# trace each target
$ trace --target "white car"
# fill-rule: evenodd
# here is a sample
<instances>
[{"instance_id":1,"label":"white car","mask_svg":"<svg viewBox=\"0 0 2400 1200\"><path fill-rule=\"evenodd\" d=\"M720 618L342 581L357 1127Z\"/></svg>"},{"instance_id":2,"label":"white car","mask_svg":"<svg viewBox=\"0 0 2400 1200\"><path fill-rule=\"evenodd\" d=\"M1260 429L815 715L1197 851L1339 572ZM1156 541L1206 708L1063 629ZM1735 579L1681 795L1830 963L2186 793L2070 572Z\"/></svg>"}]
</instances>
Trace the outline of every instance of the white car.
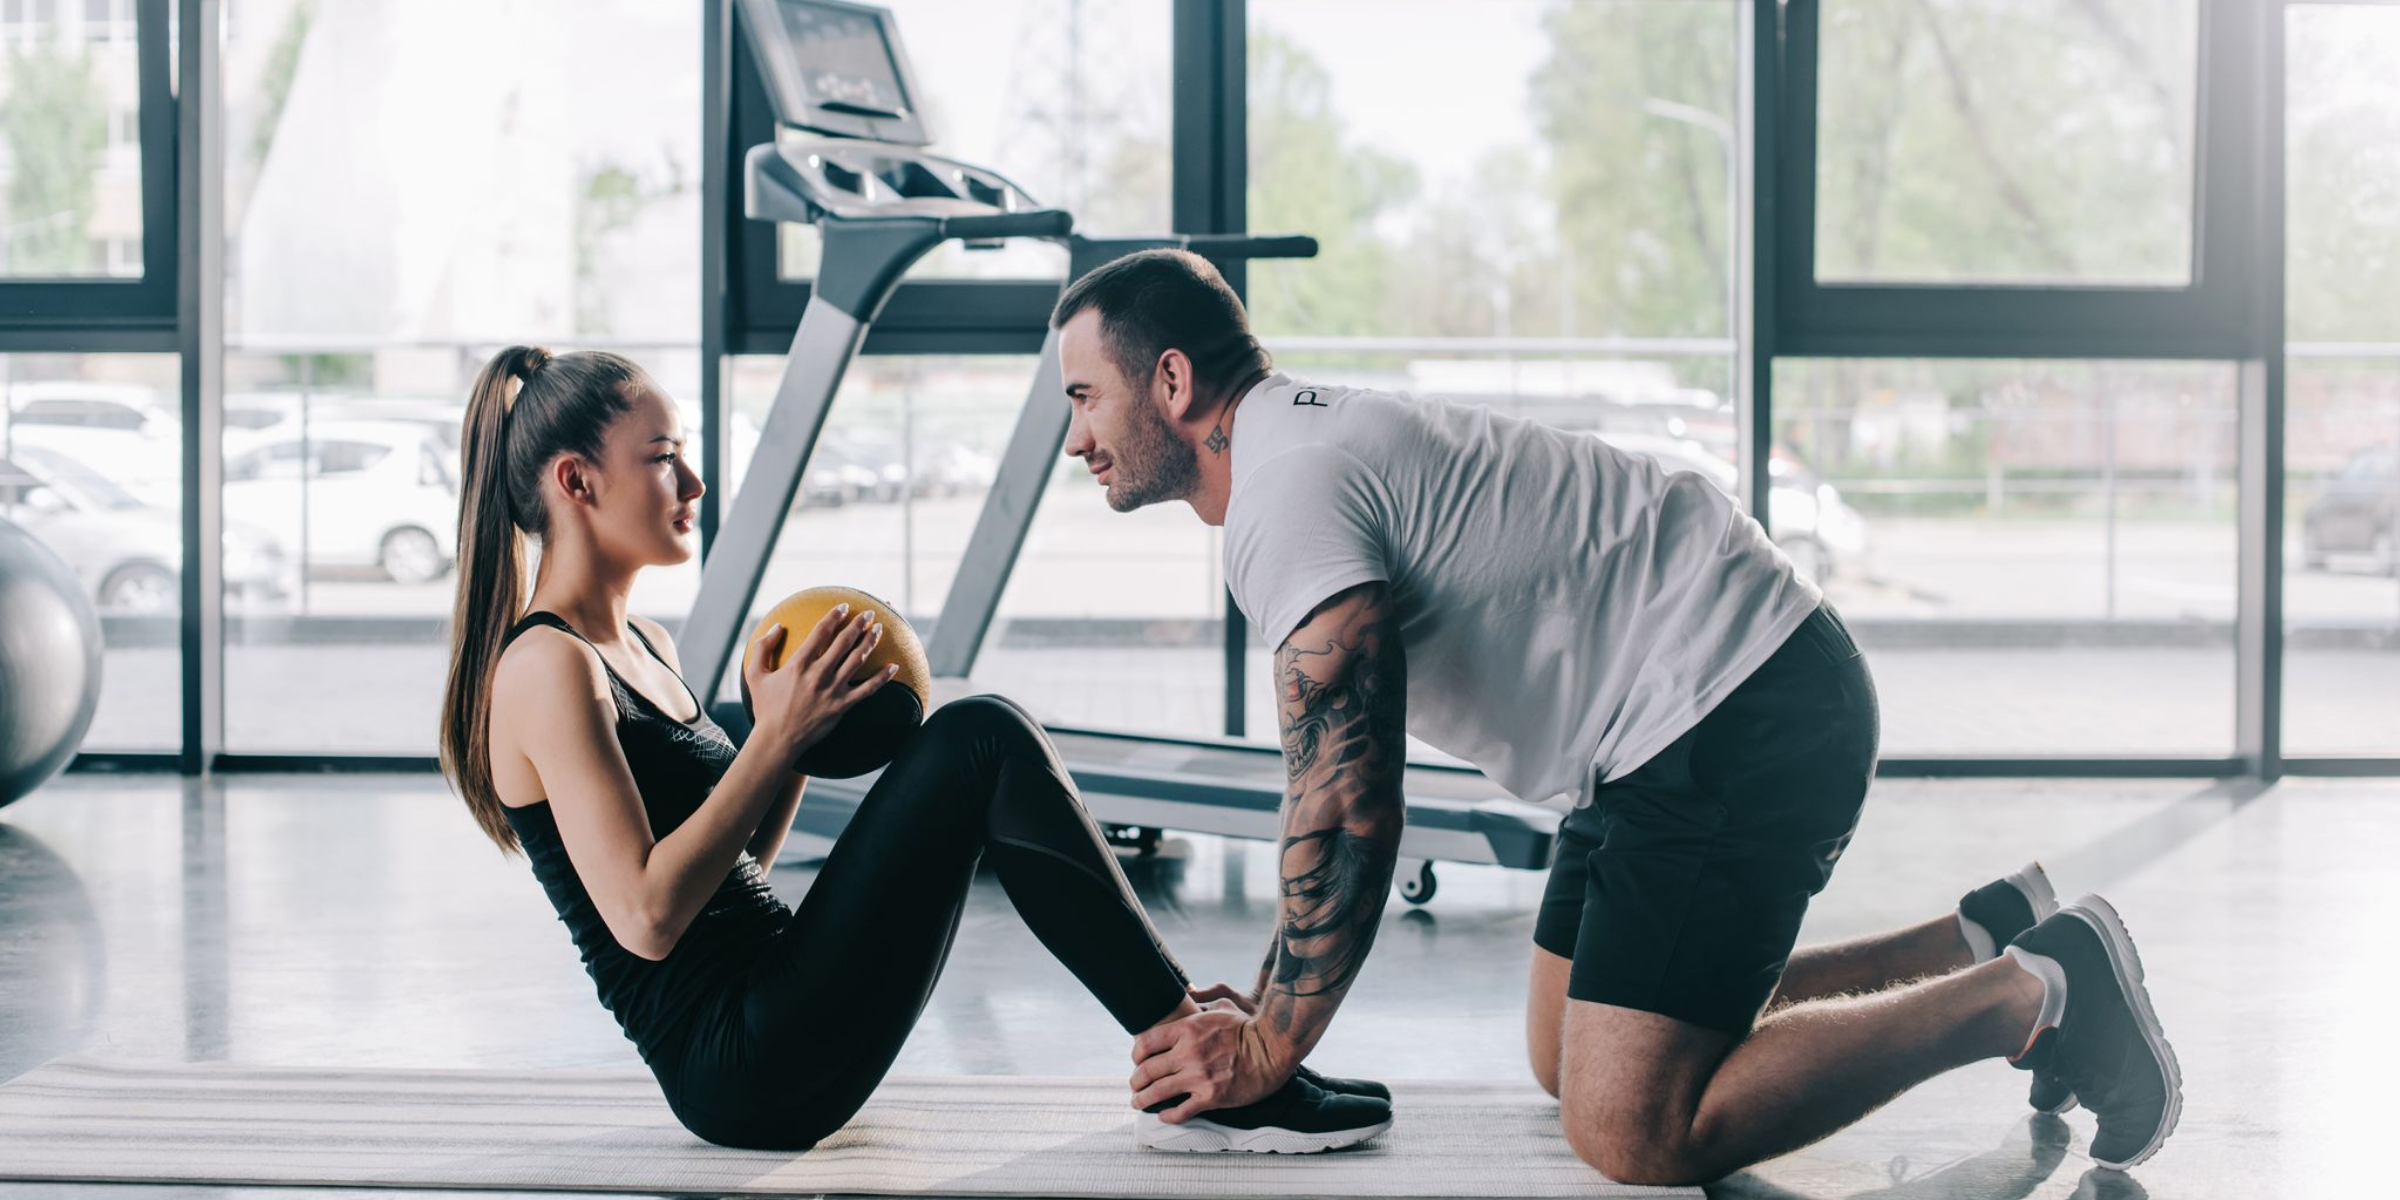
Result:
<instances>
[{"instance_id":1,"label":"white car","mask_svg":"<svg viewBox=\"0 0 2400 1200\"><path fill-rule=\"evenodd\" d=\"M1768 464L1771 482L1769 523L1773 538L1802 576L1816 582L1834 577L1839 562L1863 556L1868 546L1864 518L1846 503L1829 483L1813 483L1795 466L1779 456ZM1699 473L1725 494L1738 496L1738 468L1694 440L1665 435L1606 432L1596 435L1618 449L1652 458L1668 470Z\"/></svg>"},{"instance_id":2,"label":"white car","mask_svg":"<svg viewBox=\"0 0 2400 1200\"><path fill-rule=\"evenodd\" d=\"M63 454L80 463L105 469L111 479L150 505L171 509L180 506L180 418L153 389L131 384L65 380L17 384L8 389L6 435L0 438L0 450L16 445L37 446Z\"/></svg>"},{"instance_id":3,"label":"white car","mask_svg":"<svg viewBox=\"0 0 2400 1200\"><path fill-rule=\"evenodd\" d=\"M312 421L304 444L296 429L284 429L226 461L224 500L226 515L265 527L293 545L301 545L303 521L307 524L303 560L310 569L376 567L396 583L423 585L449 572L455 558L458 505L455 453L422 423L402 421Z\"/></svg>"},{"instance_id":4,"label":"white car","mask_svg":"<svg viewBox=\"0 0 2400 1200\"><path fill-rule=\"evenodd\" d=\"M26 444L0 460L0 518L12 520L61 555L93 597L97 608L107 614L172 615L180 607L181 521L176 509L146 503L99 472L54 450ZM243 611L281 607L298 591L297 562L266 530L229 520L224 527L222 574L229 609Z\"/></svg>"}]
</instances>

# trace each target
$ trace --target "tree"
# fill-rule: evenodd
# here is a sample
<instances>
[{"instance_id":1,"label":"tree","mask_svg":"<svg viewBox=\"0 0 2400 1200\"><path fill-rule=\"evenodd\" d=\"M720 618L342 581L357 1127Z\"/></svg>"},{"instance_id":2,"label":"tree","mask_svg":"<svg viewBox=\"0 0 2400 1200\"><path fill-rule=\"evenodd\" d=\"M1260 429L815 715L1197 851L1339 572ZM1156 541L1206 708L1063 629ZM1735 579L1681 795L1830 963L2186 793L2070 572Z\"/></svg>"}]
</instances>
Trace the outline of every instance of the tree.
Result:
<instances>
[{"instance_id":1,"label":"tree","mask_svg":"<svg viewBox=\"0 0 2400 1200\"><path fill-rule=\"evenodd\" d=\"M0 104L0 126L5 126L15 172L9 180L5 272L19 276L80 274L90 269L93 255L88 231L96 206L96 176L105 142L106 102L93 69L81 56L71 59L48 47L11 58L8 95Z\"/></svg>"},{"instance_id":2,"label":"tree","mask_svg":"<svg viewBox=\"0 0 2400 1200\"><path fill-rule=\"evenodd\" d=\"M656 198L633 171L610 161L585 171L579 188L574 243L578 333L605 335L611 332L600 269L600 252L605 240L632 225L644 206Z\"/></svg>"},{"instance_id":3,"label":"tree","mask_svg":"<svg viewBox=\"0 0 2400 1200\"><path fill-rule=\"evenodd\" d=\"M1249 223L1254 229L1303 231L1319 239L1317 258L1288 264L1263 261L1251 266L1249 304L1256 326L1266 330L1324 335L1382 334L1391 328L1386 302L1395 293L1395 252L1376 222L1412 198L1419 182L1411 165L1348 141L1332 106L1326 70L1305 50L1275 33L1253 31L1249 38Z\"/></svg>"},{"instance_id":4,"label":"tree","mask_svg":"<svg viewBox=\"0 0 2400 1200\"><path fill-rule=\"evenodd\" d=\"M1542 17L1552 53L1529 83L1535 123L1550 152L1549 191L1557 212L1557 235L1572 259L1578 332L1659 336L1727 333L1726 145L1713 126L1660 115L1693 111L1715 115L1730 131L1735 95L1736 48L1731 8L1715 4L1595 4L1559 2Z\"/></svg>"}]
</instances>

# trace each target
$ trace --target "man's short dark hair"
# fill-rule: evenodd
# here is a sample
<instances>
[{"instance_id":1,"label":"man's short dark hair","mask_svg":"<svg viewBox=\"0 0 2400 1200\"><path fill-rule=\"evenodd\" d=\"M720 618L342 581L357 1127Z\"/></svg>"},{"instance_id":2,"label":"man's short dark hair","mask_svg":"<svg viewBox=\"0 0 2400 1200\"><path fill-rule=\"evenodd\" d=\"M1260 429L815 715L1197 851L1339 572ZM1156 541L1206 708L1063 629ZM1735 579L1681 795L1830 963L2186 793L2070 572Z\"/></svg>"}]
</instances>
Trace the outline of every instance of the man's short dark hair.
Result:
<instances>
[{"instance_id":1,"label":"man's short dark hair","mask_svg":"<svg viewBox=\"0 0 2400 1200\"><path fill-rule=\"evenodd\" d=\"M1060 329L1088 308L1097 311L1108 351L1127 380L1139 387L1148 382L1159 359L1168 349L1181 350L1192 362L1196 386L1203 396L1219 394L1272 367L1272 358L1250 333L1242 303L1214 266L1198 254L1176 249L1151 249L1123 256L1086 274L1067 289L1054 310L1050 325Z\"/></svg>"}]
</instances>

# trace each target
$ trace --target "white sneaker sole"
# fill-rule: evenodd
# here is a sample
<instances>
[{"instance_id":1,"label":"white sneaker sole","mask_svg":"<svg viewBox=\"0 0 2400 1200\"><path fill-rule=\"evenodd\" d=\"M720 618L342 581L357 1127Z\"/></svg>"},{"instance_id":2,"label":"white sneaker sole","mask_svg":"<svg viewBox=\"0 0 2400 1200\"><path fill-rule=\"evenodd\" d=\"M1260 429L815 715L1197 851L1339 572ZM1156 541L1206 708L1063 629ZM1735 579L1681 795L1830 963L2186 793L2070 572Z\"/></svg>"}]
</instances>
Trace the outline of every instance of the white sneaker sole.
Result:
<instances>
[{"instance_id":1,"label":"white sneaker sole","mask_svg":"<svg viewBox=\"0 0 2400 1200\"><path fill-rule=\"evenodd\" d=\"M2037 924L2057 912L2060 906L2053 888L2042 865L2037 860L2003 878L2027 898Z\"/></svg>"},{"instance_id":2,"label":"white sneaker sole","mask_svg":"<svg viewBox=\"0 0 2400 1200\"><path fill-rule=\"evenodd\" d=\"M2062 909L2096 929L2108 949L2109 962L2123 994L2128 998L2142 1036L2163 1069L2166 1086L2166 1105L2158 1131L2136 1153L2119 1162L2093 1157L2094 1163L2120 1172L2148 1160L2164 1143L2179 1123L2182 1093L2179 1063L2155 1013L2144 982L2144 968L2119 914L2108 902L2096 895L2085 895Z\"/></svg>"},{"instance_id":3,"label":"white sneaker sole","mask_svg":"<svg viewBox=\"0 0 2400 1200\"><path fill-rule=\"evenodd\" d=\"M1179 1125L1169 1124L1153 1113L1138 1114L1136 1143L1145 1149L1185 1153L1257 1153L1310 1154L1349 1147L1371 1139L1391 1127L1390 1120L1355 1129L1308 1133L1273 1127L1244 1130L1222 1126L1201 1115Z\"/></svg>"},{"instance_id":4,"label":"white sneaker sole","mask_svg":"<svg viewBox=\"0 0 2400 1200\"><path fill-rule=\"evenodd\" d=\"M2037 860L2003 878L2025 897L2033 913L2036 924L2056 913L2060 907L2053 887L2042 864ZM2070 1091L2061 1103L2054 1107L2033 1106L2037 1112L2060 1115L2073 1111L2080 1103Z\"/></svg>"}]
</instances>

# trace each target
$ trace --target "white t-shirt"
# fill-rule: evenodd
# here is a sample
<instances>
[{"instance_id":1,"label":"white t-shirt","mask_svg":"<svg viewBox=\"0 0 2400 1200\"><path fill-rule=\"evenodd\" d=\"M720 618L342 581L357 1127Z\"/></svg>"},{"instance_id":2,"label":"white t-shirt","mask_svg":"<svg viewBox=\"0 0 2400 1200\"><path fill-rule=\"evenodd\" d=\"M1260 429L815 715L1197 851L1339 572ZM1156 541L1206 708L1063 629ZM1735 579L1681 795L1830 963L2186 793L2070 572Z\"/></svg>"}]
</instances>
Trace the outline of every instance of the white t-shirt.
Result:
<instances>
[{"instance_id":1,"label":"white t-shirt","mask_svg":"<svg viewBox=\"0 0 2400 1200\"><path fill-rule=\"evenodd\" d=\"M1444 400L1304 383L1276 373L1247 393L1235 418L1225 540L1228 584L1237 604L1269 646L1277 646L1326 598L1365 581L1388 583L1406 656L1408 732L1474 765L1520 800L1564 806L1585 802L1596 769L1602 781L1628 774L1691 728L1781 646L1821 597L1733 500L1694 472L1668 473L1652 459L1619 450L1598 439Z\"/></svg>"}]
</instances>

